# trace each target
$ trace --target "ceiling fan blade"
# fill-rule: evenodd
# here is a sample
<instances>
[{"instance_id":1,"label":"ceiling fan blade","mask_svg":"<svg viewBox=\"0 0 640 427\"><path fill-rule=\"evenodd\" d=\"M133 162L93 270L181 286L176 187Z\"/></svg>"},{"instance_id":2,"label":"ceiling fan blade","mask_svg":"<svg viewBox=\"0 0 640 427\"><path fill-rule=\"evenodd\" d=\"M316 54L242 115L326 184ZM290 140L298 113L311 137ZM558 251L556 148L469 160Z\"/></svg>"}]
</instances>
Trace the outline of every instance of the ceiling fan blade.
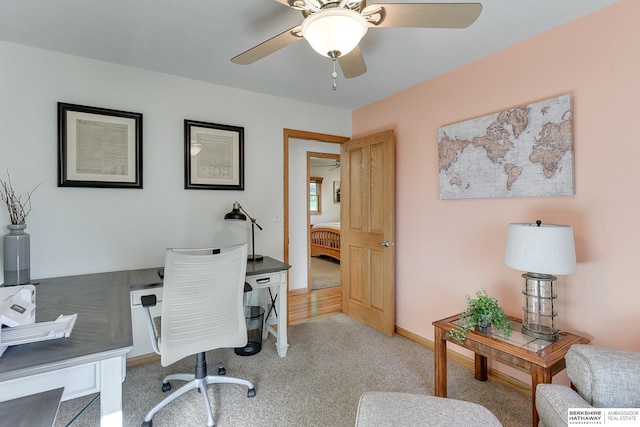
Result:
<instances>
[{"instance_id":1,"label":"ceiling fan blade","mask_svg":"<svg viewBox=\"0 0 640 427\"><path fill-rule=\"evenodd\" d=\"M302 7L304 3L303 1L280 0L274 0L277 2L289 7L293 8L297 10L306 10Z\"/></svg>"},{"instance_id":2,"label":"ceiling fan blade","mask_svg":"<svg viewBox=\"0 0 640 427\"><path fill-rule=\"evenodd\" d=\"M302 39L300 26L296 26L275 36L263 42L232 58L231 61L236 64L243 65L248 65L273 53L293 43Z\"/></svg>"},{"instance_id":3,"label":"ceiling fan blade","mask_svg":"<svg viewBox=\"0 0 640 427\"><path fill-rule=\"evenodd\" d=\"M339 56L337 59L343 74L345 78L352 78L357 77L365 73L367 70L365 62L359 46L357 46L350 52L344 56Z\"/></svg>"},{"instance_id":4,"label":"ceiling fan blade","mask_svg":"<svg viewBox=\"0 0 640 427\"><path fill-rule=\"evenodd\" d=\"M408 27L431 28L465 28L475 22L482 10L482 5L478 3L414 3L380 4L376 3L368 6L363 10L363 15L372 17L370 22L375 27Z\"/></svg>"}]
</instances>

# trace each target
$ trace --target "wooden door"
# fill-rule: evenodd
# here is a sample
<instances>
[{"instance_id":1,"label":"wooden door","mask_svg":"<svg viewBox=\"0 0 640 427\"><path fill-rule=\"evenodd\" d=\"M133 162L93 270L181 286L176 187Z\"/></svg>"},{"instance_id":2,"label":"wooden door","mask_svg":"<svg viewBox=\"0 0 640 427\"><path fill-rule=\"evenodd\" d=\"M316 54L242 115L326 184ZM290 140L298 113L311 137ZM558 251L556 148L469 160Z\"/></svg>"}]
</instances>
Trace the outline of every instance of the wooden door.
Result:
<instances>
[{"instance_id":1,"label":"wooden door","mask_svg":"<svg viewBox=\"0 0 640 427\"><path fill-rule=\"evenodd\" d=\"M372 327L389 336L394 335L395 317L394 290L395 268L394 225L394 134L392 130L382 132L348 141L341 145L341 261L342 309L345 314Z\"/></svg>"}]
</instances>

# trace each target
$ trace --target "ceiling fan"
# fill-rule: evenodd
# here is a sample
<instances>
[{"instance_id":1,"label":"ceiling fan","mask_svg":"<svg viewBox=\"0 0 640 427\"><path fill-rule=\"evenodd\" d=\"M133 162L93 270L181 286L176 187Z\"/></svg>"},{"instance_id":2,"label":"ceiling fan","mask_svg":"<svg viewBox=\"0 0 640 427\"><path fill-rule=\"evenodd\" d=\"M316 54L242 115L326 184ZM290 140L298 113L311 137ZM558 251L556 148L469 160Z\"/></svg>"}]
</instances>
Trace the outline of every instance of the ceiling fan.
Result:
<instances>
[{"instance_id":1,"label":"ceiling fan","mask_svg":"<svg viewBox=\"0 0 640 427\"><path fill-rule=\"evenodd\" d=\"M322 165L318 167L327 167L331 168L328 170L335 170L340 168L340 160L338 159L336 160L335 160L333 164Z\"/></svg>"},{"instance_id":2,"label":"ceiling fan","mask_svg":"<svg viewBox=\"0 0 640 427\"><path fill-rule=\"evenodd\" d=\"M331 168L328 170L333 170L341 168L340 167L340 159L336 159L316 158L311 158L311 167L314 168Z\"/></svg>"},{"instance_id":3,"label":"ceiling fan","mask_svg":"<svg viewBox=\"0 0 640 427\"><path fill-rule=\"evenodd\" d=\"M465 28L475 22L482 10L481 3L378 3L367 5L366 0L274 0L284 5L300 11L304 18L302 23L279 34L230 59L235 64L248 65L277 51L303 38L307 40L313 49L322 55L331 58L334 64L332 90L336 89L336 79L335 62L338 62L345 78L352 78L364 74L367 70L359 44L369 28L398 27L441 28Z\"/></svg>"}]
</instances>

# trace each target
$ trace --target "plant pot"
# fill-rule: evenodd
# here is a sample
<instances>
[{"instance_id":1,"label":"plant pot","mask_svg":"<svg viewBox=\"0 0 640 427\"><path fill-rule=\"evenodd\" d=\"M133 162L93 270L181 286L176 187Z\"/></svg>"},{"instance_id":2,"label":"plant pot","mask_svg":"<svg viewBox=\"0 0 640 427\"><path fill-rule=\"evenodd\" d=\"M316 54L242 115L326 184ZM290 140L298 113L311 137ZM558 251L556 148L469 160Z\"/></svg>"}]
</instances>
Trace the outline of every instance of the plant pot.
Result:
<instances>
[{"instance_id":1,"label":"plant pot","mask_svg":"<svg viewBox=\"0 0 640 427\"><path fill-rule=\"evenodd\" d=\"M10 286L26 284L30 282L30 235L23 231L27 226L23 224L6 225L10 232L4 236L3 243L3 260L4 282L4 286Z\"/></svg>"},{"instance_id":2,"label":"plant pot","mask_svg":"<svg viewBox=\"0 0 640 427\"><path fill-rule=\"evenodd\" d=\"M492 325L490 324L489 324L485 326L479 326L475 329L481 333L485 334L487 333L489 328Z\"/></svg>"},{"instance_id":3,"label":"plant pot","mask_svg":"<svg viewBox=\"0 0 640 427\"><path fill-rule=\"evenodd\" d=\"M491 321L490 321L486 319L486 315L482 315L482 319L477 327L477 330L481 332L486 334L488 330L488 329L491 325Z\"/></svg>"}]
</instances>

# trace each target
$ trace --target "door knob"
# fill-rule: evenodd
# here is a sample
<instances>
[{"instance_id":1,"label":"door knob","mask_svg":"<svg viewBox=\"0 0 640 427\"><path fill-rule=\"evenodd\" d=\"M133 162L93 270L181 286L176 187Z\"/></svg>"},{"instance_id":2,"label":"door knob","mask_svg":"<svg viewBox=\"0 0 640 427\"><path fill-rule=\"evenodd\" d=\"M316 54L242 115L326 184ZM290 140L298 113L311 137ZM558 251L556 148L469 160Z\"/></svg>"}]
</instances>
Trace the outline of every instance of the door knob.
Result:
<instances>
[{"instance_id":1,"label":"door knob","mask_svg":"<svg viewBox=\"0 0 640 427\"><path fill-rule=\"evenodd\" d=\"M388 247L392 245L391 243L386 240L385 240L381 242L378 242L379 245L384 247Z\"/></svg>"}]
</instances>

